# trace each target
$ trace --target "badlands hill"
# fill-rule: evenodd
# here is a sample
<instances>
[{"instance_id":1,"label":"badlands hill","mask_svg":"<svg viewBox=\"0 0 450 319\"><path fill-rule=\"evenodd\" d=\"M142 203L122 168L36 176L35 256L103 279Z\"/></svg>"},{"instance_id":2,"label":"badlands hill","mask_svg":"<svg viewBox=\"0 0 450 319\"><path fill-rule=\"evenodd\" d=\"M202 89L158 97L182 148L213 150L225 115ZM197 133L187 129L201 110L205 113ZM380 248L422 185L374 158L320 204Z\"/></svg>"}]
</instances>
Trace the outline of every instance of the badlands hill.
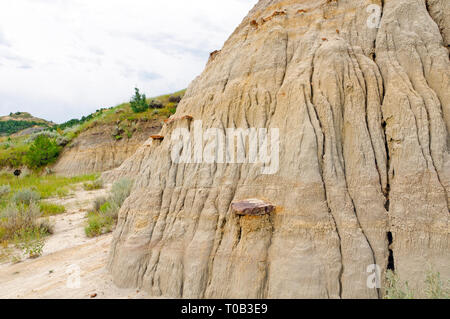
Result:
<instances>
[{"instance_id":1,"label":"badlands hill","mask_svg":"<svg viewBox=\"0 0 450 319\"><path fill-rule=\"evenodd\" d=\"M103 172L120 166L124 161L135 153L137 149L153 135L159 132L164 122L175 110L185 91L183 90L172 94L160 96L149 101L157 104L158 108L150 108L146 111L141 113L133 113L129 103L125 103L109 110L89 121L76 137L63 151L58 160L52 169L56 174L70 176Z\"/></svg>"},{"instance_id":2,"label":"badlands hill","mask_svg":"<svg viewBox=\"0 0 450 319\"><path fill-rule=\"evenodd\" d=\"M5 136L21 136L38 132L50 127L54 127L55 123L39 118L33 116L29 113L25 112L15 112L5 116L0 116L0 135Z\"/></svg>"},{"instance_id":3,"label":"badlands hill","mask_svg":"<svg viewBox=\"0 0 450 319\"><path fill-rule=\"evenodd\" d=\"M161 129L163 121L173 114L185 91L177 92L149 99L151 106L147 111L139 113L132 112L129 102L113 107L99 110L79 120L75 119L61 124L57 124L36 118L27 113L19 112L0 118L0 130L4 126L10 133L6 136L0 138L0 168L14 169L26 166L25 156L37 135L44 134L55 140L63 149L55 164L50 167L52 171L59 175L74 176L85 174L98 173L118 167L126 159L135 153L136 149ZM13 129L15 133L10 134Z\"/></svg>"},{"instance_id":4,"label":"badlands hill","mask_svg":"<svg viewBox=\"0 0 450 319\"><path fill-rule=\"evenodd\" d=\"M450 279L449 205L450 179L450 67L448 46L450 38L449 0L260 0L219 51L213 54L203 73L191 83L172 120L165 124L158 138L143 146L117 169L103 175L106 180L128 175L136 179L134 190L121 210L110 256L109 267L117 284L123 287L141 287L155 296L194 298L380 298L383 290L367 286L368 271L378 264L383 286L386 270L393 270L413 288L422 288L428 266L439 272L444 281ZM225 134L227 128L262 128L279 130L279 169L273 174L261 174L262 164L242 163L176 163L170 159L175 143L171 138L176 128L186 129L192 136L200 119L204 129L217 128ZM237 213L232 203L253 198L263 200L276 208L256 217Z\"/></svg>"},{"instance_id":5,"label":"badlands hill","mask_svg":"<svg viewBox=\"0 0 450 319\"><path fill-rule=\"evenodd\" d=\"M44 124L50 126L56 125L55 124L55 123L36 117L27 112L16 112L14 113L10 113L9 115L3 116L0 117L0 121L21 121L34 122Z\"/></svg>"}]
</instances>

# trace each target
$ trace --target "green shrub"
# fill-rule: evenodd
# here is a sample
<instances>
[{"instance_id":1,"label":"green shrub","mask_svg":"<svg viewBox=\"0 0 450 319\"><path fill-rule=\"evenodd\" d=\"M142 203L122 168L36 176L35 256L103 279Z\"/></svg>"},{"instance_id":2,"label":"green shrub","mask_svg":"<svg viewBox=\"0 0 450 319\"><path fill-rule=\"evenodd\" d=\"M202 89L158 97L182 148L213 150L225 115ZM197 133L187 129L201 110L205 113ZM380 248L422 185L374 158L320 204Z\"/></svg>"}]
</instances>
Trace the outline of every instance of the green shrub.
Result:
<instances>
[{"instance_id":1,"label":"green shrub","mask_svg":"<svg viewBox=\"0 0 450 319\"><path fill-rule=\"evenodd\" d=\"M426 278L426 282L425 280L427 286L426 291L427 298L432 299L449 299L450 297L450 281L449 283L448 281L446 286L442 280L441 281L440 273L438 272L433 272L432 270L428 270Z\"/></svg>"},{"instance_id":2,"label":"green shrub","mask_svg":"<svg viewBox=\"0 0 450 319\"><path fill-rule=\"evenodd\" d=\"M102 198L98 198L95 200L93 205L94 211L88 214L88 224L85 228L85 232L88 237L95 237L110 232L114 226L117 220L119 211L123 203L130 194L133 184L132 180L124 178L113 184L110 195L108 199Z\"/></svg>"},{"instance_id":3,"label":"green shrub","mask_svg":"<svg viewBox=\"0 0 450 319\"><path fill-rule=\"evenodd\" d=\"M1 241L9 239L16 237L17 233L23 230L27 230L38 229L43 232L50 232L51 230L47 224L43 224L43 222L37 220L42 214L38 205L34 202L32 202L28 205L20 204L18 205L12 202L11 201L0 213L0 228L3 228Z\"/></svg>"},{"instance_id":4,"label":"green shrub","mask_svg":"<svg viewBox=\"0 0 450 319\"><path fill-rule=\"evenodd\" d=\"M39 193L31 189L27 188L26 188L16 192L12 197L12 201L16 204L22 204L29 205L33 202L37 202L39 201L41 197Z\"/></svg>"},{"instance_id":5,"label":"green shrub","mask_svg":"<svg viewBox=\"0 0 450 319\"><path fill-rule=\"evenodd\" d=\"M51 140L55 140L59 137L61 137L61 136L58 132L52 131L40 131L42 132L38 132L31 135L24 141L27 143L32 143L36 141L40 136L43 136L48 138Z\"/></svg>"},{"instance_id":6,"label":"green shrub","mask_svg":"<svg viewBox=\"0 0 450 319\"><path fill-rule=\"evenodd\" d=\"M92 182L87 182L83 184L83 189L88 191L93 190L102 189L103 187L103 181L100 179L98 179Z\"/></svg>"},{"instance_id":7,"label":"green shrub","mask_svg":"<svg viewBox=\"0 0 450 319\"><path fill-rule=\"evenodd\" d=\"M124 202L129 196L133 185L133 181L124 177L112 185L111 194L108 199L106 207L103 207L103 213L111 218L116 221L118 217L118 214Z\"/></svg>"},{"instance_id":8,"label":"green shrub","mask_svg":"<svg viewBox=\"0 0 450 319\"><path fill-rule=\"evenodd\" d=\"M399 278L397 274L389 269L386 274L385 298L386 299L413 299L414 295L412 291L409 287L407 282L403 284L401 283Z\"/></svg>"},{"instance_id":9,"label":"green shrub","mask_svg":"<svg viewBox=\"0 0 450 319\"><path fill-rule=\"evenodd\" d=\"M10 185L1 185L0 188L0 197L2 197L9 194L11 192L11 188Z\"/></svg>"},{"instance_id":10,"label":"green shrub","mask_svg":"<svg viewBox=\"0 0 450 319\"><path fill-rule=\"evenodd\" d=\"M107 199L104 197L99 197L94 200L92 209L94 212L98 212L103 205L107 202Z\"/></svg>"},{"instance_id":11,"label":"green shrub","mask_svg":"<svg viewBox=\"0 0 450 319\"><path fill-rule=\"evenodd\" d=\"M114 183L111 189L111 193L110 200L113 203L117 204L118 206L122 206L123 203L129 195L130 195L133 184L133 180L127 178L123 178L118 181Z\"/></svg>"},{"instance_id":12,"label":"green shrub","mask_svg":"<svg viewBox=\"0 0 450 319\"><path fill-rule=\"evenodd\" d=\"M85 232L88 237L95 237L112 231L112 227L114 226L114 219L102 213L97 213L93 212L88 214L88 224L85 228Z\"/></svg>"},{"instance_id":13,"label":"green shrub","mask_svg":"<svg viewBox=\"0 0 450 319\"><path fill-rule=\"evenodd\" d=\"M60 154L61 148L55 141L44 135L39 135L35 140L31 146L26 156L29 167L34 169L42 167L54 162Z\"/></svg>"},{"instance_id":14,"label":"green shrub","mask_svg":"<svg viewBox=\"0 0 450 319\"><path fill-rule=\"evenodd\" d=\"M42 255L43 248L45 243L43 238L48 234L45 230L38 227L33 228L24 228L15 233L14 241L15 241L17 247L22 250L24 254L30 258L36 258Z\"/></svg>"},{"instance_id":15,"label":"green shrub","mask_svg":"<svg viewBox=\"0 0 450 319\"><path fill-rule=\"evenodd\" d=\"M130 102L131 109L132 109L134 113L138 113L145 112L149 107L149 103L148 105L147 100L145 94L143 94L141 95L138 88L135 88L135 94Z\"/></svg>"},{"instance_id":16,"label":"green shrub","mask_svg":"<svg viewBox=\"0 0 450 319\"><path fill-rule=\"evenodd\" d=\"M427 271L425 282L426 290L422 293L418 293L409 288L408 282L402 283L398 275L390 270L386 274L386 283L384 297L386 299L411 299L418 298L414 295L420 295L420 298L435 299L450 299L450 281L446 283L442 282L439 272L435 272L431 270Z\"/></svg>"},{"instance_id":17,"label":"green shrub","mask_svg":"<svg viewBox=\"0 0 450 319\"><path fill-rule=\"evenodd\" d=\"M109 202L105 202L105 203L101 205L98 211L98 212L102 213L106 213L111 207L111 204Z\"/></svg>"},{"instance_id":18,"label":"green shrub","mask_svg":"<svg viewBox=\"0 0 450 319\"><path fill-rule=\"evenodd\" d=\"M56 138L56 143L58 146L62 146L63 147L67 145L70 141L71 140L67 137L63 136L60 136Z\"/></svg>"}]
</instances>

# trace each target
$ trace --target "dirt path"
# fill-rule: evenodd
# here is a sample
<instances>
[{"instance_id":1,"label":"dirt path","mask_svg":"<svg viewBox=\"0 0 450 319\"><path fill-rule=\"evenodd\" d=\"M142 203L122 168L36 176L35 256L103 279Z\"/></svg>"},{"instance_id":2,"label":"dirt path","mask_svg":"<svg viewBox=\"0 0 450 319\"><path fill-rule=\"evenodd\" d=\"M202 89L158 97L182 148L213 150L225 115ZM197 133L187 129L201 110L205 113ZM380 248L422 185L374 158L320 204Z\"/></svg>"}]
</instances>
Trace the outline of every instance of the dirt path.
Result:
<instances>
[{"instance_id":1,"label":"dirt path","mask_svg":"<svg viewBox=\"0 0 450 319\"><path fill-rule=\"evenodd\" d=\"M90 298L94 296L98 298L145 298L146 294L133 289L120 289L114 286L110 276L105 269L112 235L110 234L91 239L86 237L84 230L86 220L85 216L95 198L108 195L110 185L104 189L93 191L84 191L81 187L77 188L75 195L69 198L48 200L66 207L67 213L49 218L54 227L54 234L47 239L44 247L42 256L36 259L28 259L17 264L7 263L0 264L0 298Z\"/></svg>"}]
</instances>

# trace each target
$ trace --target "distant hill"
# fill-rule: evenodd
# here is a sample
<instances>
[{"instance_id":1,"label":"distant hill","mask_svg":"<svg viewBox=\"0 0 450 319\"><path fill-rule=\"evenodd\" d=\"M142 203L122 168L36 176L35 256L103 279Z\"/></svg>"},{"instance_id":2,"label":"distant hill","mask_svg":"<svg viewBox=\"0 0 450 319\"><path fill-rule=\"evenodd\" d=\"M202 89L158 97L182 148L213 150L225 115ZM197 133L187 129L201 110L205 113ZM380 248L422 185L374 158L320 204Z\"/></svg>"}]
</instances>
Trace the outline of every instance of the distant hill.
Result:
<instances>
[{"instance_id":1,"label":"distant hill","mask_svg":"<svg viewBox=\"0 0 450 319\"><path fill-rule=\"evenodd\" d=\"M55 124L52 122L39 118L33 116L29 113L25 112L18 112L14 113L10 113L9 115L0 117L0 136L7 136L18 133L20 134L21 131L26 130L27 134L41 130L44 128L53 127Z\"/></svg>"}]
</instances>

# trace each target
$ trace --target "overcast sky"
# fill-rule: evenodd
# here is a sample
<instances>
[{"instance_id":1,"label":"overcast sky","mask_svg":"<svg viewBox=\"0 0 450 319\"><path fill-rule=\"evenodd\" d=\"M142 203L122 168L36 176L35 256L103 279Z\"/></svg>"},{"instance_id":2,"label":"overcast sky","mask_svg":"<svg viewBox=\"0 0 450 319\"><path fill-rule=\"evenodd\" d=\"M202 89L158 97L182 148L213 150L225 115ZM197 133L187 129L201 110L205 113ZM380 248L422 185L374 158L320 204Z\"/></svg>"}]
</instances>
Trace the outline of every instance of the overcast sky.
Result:
<instances>
[{"instance_id":1,"label":"overcast sky","mask_svg":"<svg viewBox=\"0 0 450 319\"><path fill-rule=\"evenodd\" d=\"M219 49L252 7L258 0L16 0L0 0L0 116L19 111L27 111L38 117L60 122L86 115L102 107L110 107L129 100L136 85L150 97L183 89L203 70L210 52Z\"/></svg>"}]
</instances>

